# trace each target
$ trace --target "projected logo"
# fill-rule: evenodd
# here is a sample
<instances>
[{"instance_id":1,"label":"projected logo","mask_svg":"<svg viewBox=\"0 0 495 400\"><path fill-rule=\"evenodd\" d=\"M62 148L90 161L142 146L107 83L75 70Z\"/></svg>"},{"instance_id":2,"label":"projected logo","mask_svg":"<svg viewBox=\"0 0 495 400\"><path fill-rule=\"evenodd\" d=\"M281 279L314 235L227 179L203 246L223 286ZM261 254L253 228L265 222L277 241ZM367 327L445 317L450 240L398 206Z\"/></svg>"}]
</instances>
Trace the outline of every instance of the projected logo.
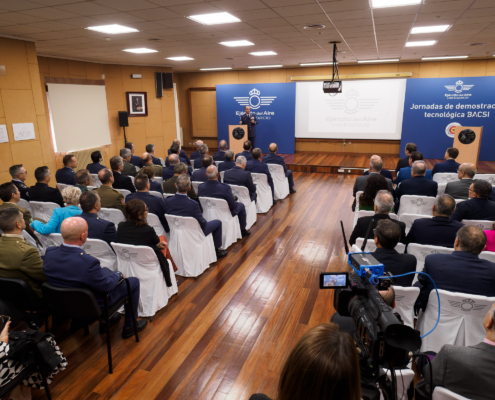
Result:
<instances>
[{"instance_id":1,"label":"projected logo","mask_svg":"<svg viewBox=\"0 0 495 400\"><path fill-rule=\"evenodd\" d=\"M448 124L445 130L446 135L451 138L454 138L455 131L455 127L460 126L462 125L454 121L454 123L450 123L449 126Z\"/></svg>"},{"instance_id":2,"label":"projected logo","mask_svg":"<svg viewBox=\"0 0 495 400\"><path fill-rule=\"evenodd\" d=\"M241 106L249 106L251 109L256 110L262 106L266 106L271 105L273 101L278 97L276 96L260 96L261 92L254 87L249 93L249 97L233 97Z\"/></svg>"},{"instance_id":3,"label":"projected logo","mask_svg":"<svg viewBox=\"0 0 495 400\"><path fill-rule=\"evenodd\" d=\"M455 85L445 85L445 88L449 91L457 93L461 93L464 91L468 91L475 85L464 85L462 81L460 80L456 82Z\"/></svg>"},{"instance_id":4,"label":"projected logo","mask_svg":"<svg viewBox=\"0 0 495 400\"><path fill-rule=\"evenodd\" d=\"M371 98L364 99L360 98L359 92L353 89L351 89L345 93L345 97L333 97L330 99L325 101L330 107L333 110L342 110L348 114L354 114L359 111L366 110L371 110L379 103L379 99L369 99Z\"/></svg>"}]
</instances>

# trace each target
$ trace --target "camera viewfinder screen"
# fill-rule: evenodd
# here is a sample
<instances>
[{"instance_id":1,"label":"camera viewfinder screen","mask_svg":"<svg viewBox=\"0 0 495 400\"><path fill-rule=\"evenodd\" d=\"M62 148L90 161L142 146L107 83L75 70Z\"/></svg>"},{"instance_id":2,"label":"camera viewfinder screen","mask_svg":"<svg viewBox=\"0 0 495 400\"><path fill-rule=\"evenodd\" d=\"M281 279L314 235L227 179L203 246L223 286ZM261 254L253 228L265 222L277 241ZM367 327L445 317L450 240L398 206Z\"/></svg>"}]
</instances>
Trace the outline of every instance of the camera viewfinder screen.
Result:
<instances>
[{"instance_id":1,"label":"camera viewfinder screen","mask_svg":"<svg viewBox=\"0 0 495 400\"><path fill-rule=\"evenodd\" d=\"M323 275L323 287L346 287L347 285L347 275L345 274L329 274L327 275Z\"/></svg>"}]
</instances>

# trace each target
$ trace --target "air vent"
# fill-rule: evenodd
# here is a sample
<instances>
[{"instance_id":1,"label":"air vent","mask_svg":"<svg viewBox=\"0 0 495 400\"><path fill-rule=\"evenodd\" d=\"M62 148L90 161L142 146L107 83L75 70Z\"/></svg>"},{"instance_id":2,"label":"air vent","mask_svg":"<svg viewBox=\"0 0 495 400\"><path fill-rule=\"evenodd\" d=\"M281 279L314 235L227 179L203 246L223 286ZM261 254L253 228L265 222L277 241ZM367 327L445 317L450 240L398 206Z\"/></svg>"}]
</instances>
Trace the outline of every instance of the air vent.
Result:
<instances>
[{"instance_id":1,"label":"air vent","mask_svg":"<svg viewBox=\"0 0 495 400\"><path fill-rule=\"evenodd\" d=\"M234 58L222 58L225 60L234 60Z\"/></svg>"},{"instance_id":2,"label":"air vent","mask_svg":"<svg viewBox=\"0 0 495 400\"><path fill-rule=\"evenodd\" d=\"M486 45L486 43L471 43L473 44L469 44L469 46L479 46Z\"/></svg>"},{"instance_id":3,"label":"air vent","mask_svg":"<svg viewBox=\"0 0 495 400\"><path fill-rule=\"evenodd\" d=\"M149 38L151 39L147 39L147 41L152 42L163 42L163 39L157 38Z\"/></svg>"},{"instance_id":4,"label":"air vent","mask_svg":"<svg viewBox=\"0 0 495 400\"><path fill-rule=\"evenodd\" d=\"M304 26L304 29L307 30L317 30L324 29L325 27L325 25L317 24L313 24L315 25L308 25Z\"/></svg>"}]
</instances>

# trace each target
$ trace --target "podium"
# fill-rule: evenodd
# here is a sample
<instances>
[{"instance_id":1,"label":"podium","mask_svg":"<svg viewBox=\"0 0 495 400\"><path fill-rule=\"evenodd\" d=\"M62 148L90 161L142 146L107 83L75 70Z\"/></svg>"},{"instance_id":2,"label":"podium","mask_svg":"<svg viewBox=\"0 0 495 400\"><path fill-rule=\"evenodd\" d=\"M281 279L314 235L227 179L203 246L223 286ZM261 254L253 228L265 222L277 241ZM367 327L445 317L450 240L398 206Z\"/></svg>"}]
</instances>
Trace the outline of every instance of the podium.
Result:
<instances>
[{"instance_id":1,"label":"podium","mask_svg":"<svg viewBox=\"0 0 495 400\"><path fill-rule=\"evenodd\" d=\"M235 152L233 153L235 154L241 153L244 150L243 145L244 141L248 140L248 130L246 125L228 125L229 137L229 149Z\"/></svg>"},{"instance_id":2,"label":"podium","mask_svg":"<svg viewBox=\"0 0 495 400\"><path fill-rule=\"evenodd\" d=\"M454 142L453 146L459 150L459 154L456 161L460 163L471 163L477 166L478 162L483 129L483 127L468 127L458 126L454 128Z\"/></svg>"}]
</instances>

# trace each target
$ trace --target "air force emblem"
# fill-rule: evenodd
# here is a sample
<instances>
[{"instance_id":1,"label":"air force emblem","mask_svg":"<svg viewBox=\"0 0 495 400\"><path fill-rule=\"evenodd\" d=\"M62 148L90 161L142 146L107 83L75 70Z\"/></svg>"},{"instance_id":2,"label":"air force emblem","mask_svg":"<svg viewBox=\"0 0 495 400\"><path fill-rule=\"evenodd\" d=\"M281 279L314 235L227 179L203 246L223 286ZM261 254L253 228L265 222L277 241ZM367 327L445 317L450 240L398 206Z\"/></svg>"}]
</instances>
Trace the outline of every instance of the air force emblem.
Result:
<instances>
[{"instance_id":1,"label":"air force emblem","mask_svg":"<svg viewBox=\"0 0 495 400\"><path fill-rule=\"evenodd\" d=\"M460 80L458 81L457 81L455 85L445 85L445 87L448 91L452 91L456 93L461 93L464 91L468 91L475 85L464 85L462 81Z\"/></svg>"},{"instance_id":2,"label":"air force emblem","mask_svg":"<svg viewBox=\"0 0 495 400\"><path fill-rule=\"evenodd\" d=\"M233 97L241 106L249 106L251 109L256 110L262 106L266 106L271 105L273 101L278 97L276 96L260 96L261 92L254 88L249 92L250 97Z\"/></svg>"}]
</instances>

